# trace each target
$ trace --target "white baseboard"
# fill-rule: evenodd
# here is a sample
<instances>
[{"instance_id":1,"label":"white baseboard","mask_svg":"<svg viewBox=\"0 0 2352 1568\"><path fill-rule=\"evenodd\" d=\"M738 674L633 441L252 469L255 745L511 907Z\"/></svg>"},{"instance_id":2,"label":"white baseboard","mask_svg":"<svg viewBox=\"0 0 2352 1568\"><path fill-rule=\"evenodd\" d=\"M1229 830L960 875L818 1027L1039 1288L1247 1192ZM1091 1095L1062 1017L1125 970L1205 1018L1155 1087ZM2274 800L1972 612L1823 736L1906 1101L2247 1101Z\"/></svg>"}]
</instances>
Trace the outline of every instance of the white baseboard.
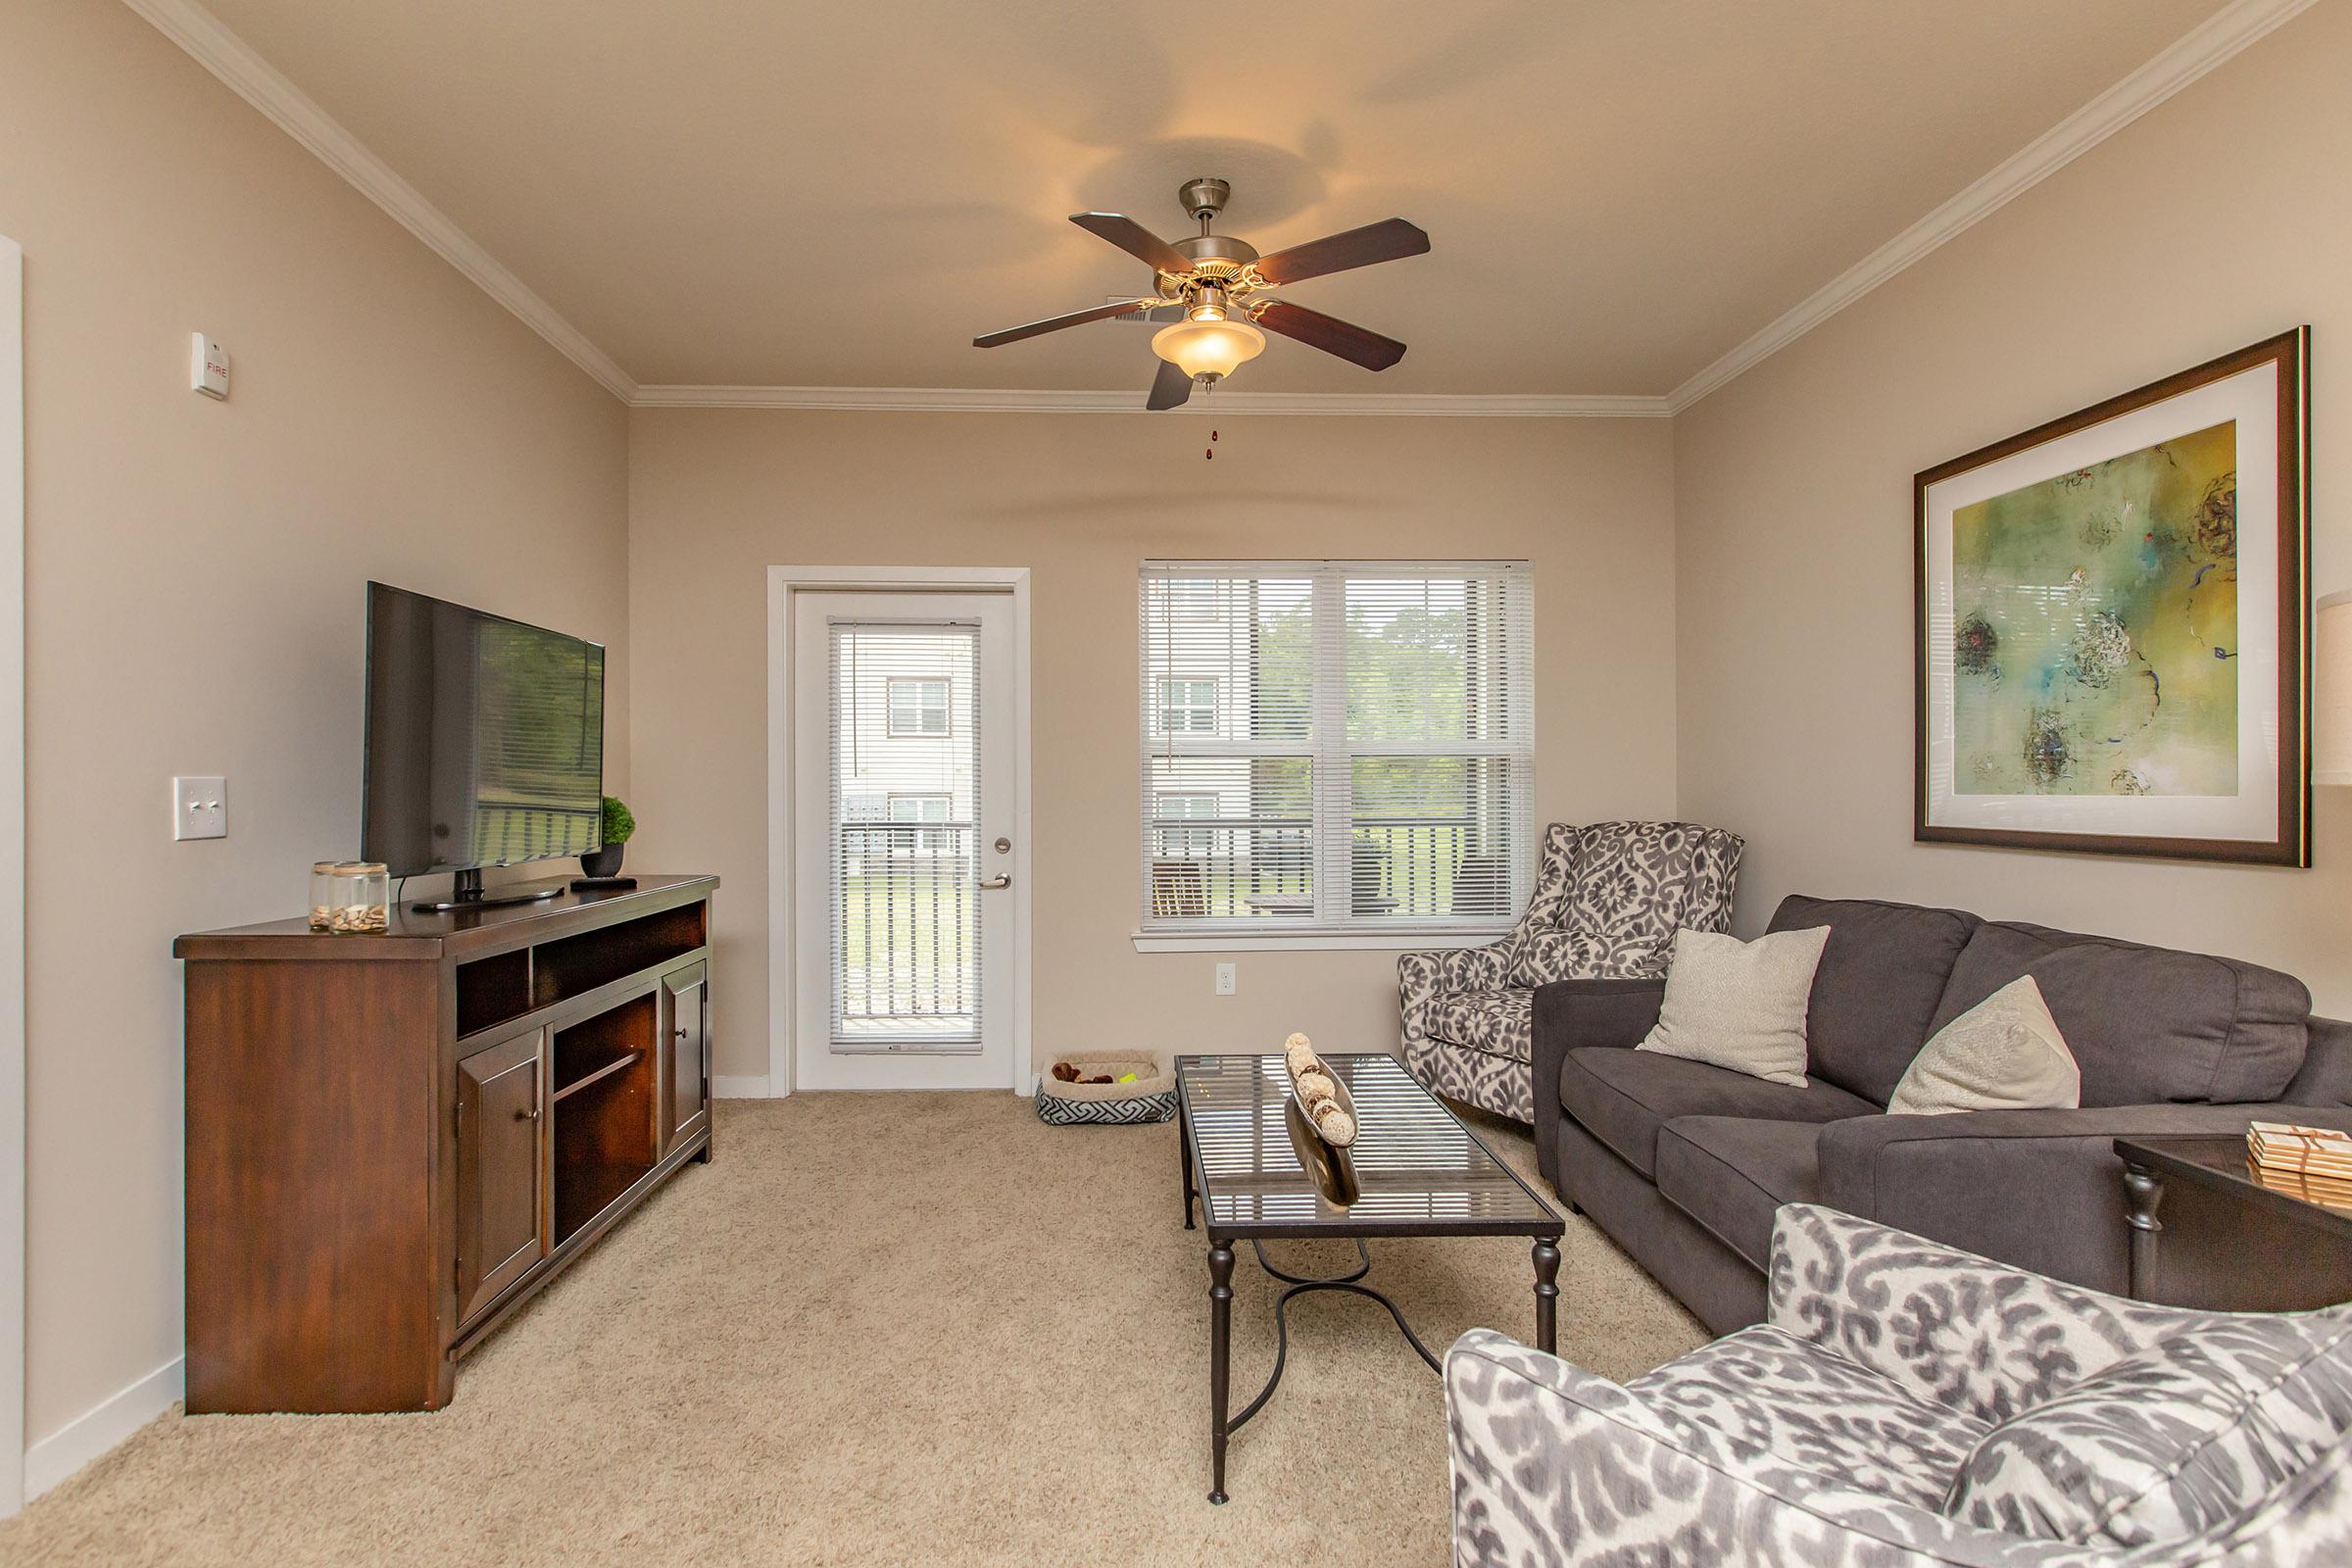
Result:
<instances>
[{"instance_id":1,"label":"white baseboard","mask_svg":"<svg viewBox=\"0 0 2352 1568\"><path fill-rule=\"evenodd\" d=\"M771 1099L769 1075L713 1075L711 1082L713 1097L719 1099Z\"/></svg>"},{"instance_id":2,"label":"white baseboard","mask_svg":"<svg viewBox=\"0 0 2352 1568\"><path fill-rule=\"evenodd\" d=\"M88 1464L107 1453L184 1396L184 1356L178 1356L130 1384L56 1432L28 1446L24 1456L24 1491L27 1501L55 1488Z\"/></svg>"}]
</instances>

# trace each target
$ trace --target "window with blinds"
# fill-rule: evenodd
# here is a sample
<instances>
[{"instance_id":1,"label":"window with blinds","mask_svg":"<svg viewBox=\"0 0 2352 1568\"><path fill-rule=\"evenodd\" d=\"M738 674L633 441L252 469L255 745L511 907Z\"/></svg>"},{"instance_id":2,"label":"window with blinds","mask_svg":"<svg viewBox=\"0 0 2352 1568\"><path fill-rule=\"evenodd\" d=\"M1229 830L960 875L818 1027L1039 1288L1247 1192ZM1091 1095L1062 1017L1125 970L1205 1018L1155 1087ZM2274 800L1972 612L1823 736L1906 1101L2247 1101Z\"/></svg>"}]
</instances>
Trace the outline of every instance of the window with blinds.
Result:
<instances>
[{"instance_id":1,"label":"window with blinds","mask_svg":"<svg viewBox=\"0 0 2352 1568\"><path fill-rule=\"evenodd\" d=\"M837 621L830 624L833 876L833 1042L836 1050L906 1050L967 1053L980 1050L980 908L974 884L978 811L978 628L956 624L896 624Z\"/></svg>"},{"instance_id":2,"label":"window with blinds","mask_svg":"<svg viewBox=\"0 0 2352 1568\"><path fill-rule=\"evenodd\" d=\"M1532 874L1532 589L1524 564L1151 564L1141 573L1143 923L1146 932L1477 932L1506 924L1524 904Z\"/></svg>"}]
</instances>

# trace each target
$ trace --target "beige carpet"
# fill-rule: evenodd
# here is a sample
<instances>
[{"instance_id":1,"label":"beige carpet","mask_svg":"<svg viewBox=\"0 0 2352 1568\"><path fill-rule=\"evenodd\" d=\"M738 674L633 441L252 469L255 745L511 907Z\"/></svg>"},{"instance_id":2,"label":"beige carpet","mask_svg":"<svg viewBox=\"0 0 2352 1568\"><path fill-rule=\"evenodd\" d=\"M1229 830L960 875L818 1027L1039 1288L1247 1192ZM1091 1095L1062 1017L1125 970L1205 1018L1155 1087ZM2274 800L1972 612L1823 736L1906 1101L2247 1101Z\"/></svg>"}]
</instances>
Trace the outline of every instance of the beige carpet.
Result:
<instances>
[{"instance_id":1,"label":"beige carpet","mask_svg":"<svg viewBox=\"0 0 2352 1568\"><path fill-rule=\"evenodd\" d=\"M385 1417L167 1417L0 1528L0 1560L12 1564L1021 1564L1323 1562L1442 1564L1449 1521L1442 1390L1374 1302L1324 1293L1295 1304L1291 1368L1271 1406L1232 1441L1228 1506L1207 1504L1205 1241L1181 1227L1174 1128L1050 1129L1012 1096L814 1096L719 1105L716 1161L687 1171L461 1366L455 1403L437 1414ZM1569 1219L1560 1282L1562 1353L1614 1377L1631 1376L1701 1343L1700 1328L1583 1219ZM1533 1336L1528 1248L1516 1239L1382 1243L1372 1279L1393 1293L1435 1348L1476 1324ZM1236 1274L1235 1402L1261 1383L1272 1354L1270 1283L1246 1250ZM1491 1143L1533 1176L1527 1139L1482 1120ZM1287 1245L1270 1255L1324 1267L1345 1255L1329 1244Z\"/></svg>"}]
</instances>

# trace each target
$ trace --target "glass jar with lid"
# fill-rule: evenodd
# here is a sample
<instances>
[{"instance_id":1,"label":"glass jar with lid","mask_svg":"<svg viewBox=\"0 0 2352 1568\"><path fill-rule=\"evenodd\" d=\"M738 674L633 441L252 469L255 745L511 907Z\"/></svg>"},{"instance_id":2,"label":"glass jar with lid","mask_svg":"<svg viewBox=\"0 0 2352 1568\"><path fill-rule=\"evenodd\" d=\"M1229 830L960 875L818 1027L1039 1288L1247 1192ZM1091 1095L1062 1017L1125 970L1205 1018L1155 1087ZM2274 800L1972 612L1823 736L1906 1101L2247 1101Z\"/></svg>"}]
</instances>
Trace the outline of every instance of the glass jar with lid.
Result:
<instances>
[{"instance_id":1,"label":"glass jar with lid","mask_svg":"<svg viewBox=\"0 0 2352 1568\"><path fill-rule=\"evenodd\" d=\"M389 868L382 862L347 861L335 865L333 898L330 915L331 929L338 934L379 933L388 930Z\"/></svg>"}]
</instances>

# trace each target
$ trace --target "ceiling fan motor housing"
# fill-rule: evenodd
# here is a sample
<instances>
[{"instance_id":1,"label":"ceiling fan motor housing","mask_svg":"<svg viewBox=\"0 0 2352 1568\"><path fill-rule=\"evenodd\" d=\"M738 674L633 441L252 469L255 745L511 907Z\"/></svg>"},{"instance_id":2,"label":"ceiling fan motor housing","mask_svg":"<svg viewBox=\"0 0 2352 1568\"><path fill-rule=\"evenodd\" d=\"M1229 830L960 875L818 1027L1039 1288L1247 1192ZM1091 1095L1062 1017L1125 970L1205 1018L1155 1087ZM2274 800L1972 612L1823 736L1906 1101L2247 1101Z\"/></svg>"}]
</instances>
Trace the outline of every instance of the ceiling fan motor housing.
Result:
<instances>
[{"instance_id":1,"label":"ceiling fan motor housing","mask_svg":"<svg viewBox=\"0 0 2352 1568\"><path fill-rule=\"evenodd\" d=\"M1196 220L1206 220L1220 213L1229 198L1230 184L1225 179L1203 176L1187 181L1179 188L1179 198L1185 211Z\"/></svg>"},{"instance_id":2,"label":"ceiling fan motor housing","mask_svg":"<svg viewBox=\"0 0 2352 1568\"><path fill-rule=\"evenodd\" d=\"M1204 234L1170 241L1171 247L1191 261L1196 275L1208 278L1232 275L1259 259L1258 250L1243 241L1228 235Z\"/></svg>"}]
</instances>

